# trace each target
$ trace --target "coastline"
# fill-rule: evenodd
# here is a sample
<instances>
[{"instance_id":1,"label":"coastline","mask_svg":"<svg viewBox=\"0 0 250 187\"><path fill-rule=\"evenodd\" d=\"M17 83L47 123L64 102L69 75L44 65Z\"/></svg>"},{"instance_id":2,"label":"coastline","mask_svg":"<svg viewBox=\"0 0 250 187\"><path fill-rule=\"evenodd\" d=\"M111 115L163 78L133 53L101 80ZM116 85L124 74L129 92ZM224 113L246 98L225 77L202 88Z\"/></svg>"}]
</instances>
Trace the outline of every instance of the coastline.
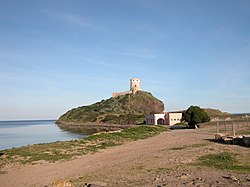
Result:
<instances>
[{"instance_id":1,"label":"coastline","mask_svg":"<svg viewBox=\"0 0 250 187\"><path fill-rule=\"evenodd\" d=\"M85 123L67 122L63 122L58 120L54 123L57 125L61 128L73 130L91 129L96 129L104 131L111 131L118 130L127 129L131 127L135 127L139 125L128 125L130 124L125 125L115 124L99 123L95 123L89 122Z\"/></svg>"}]
</instances>

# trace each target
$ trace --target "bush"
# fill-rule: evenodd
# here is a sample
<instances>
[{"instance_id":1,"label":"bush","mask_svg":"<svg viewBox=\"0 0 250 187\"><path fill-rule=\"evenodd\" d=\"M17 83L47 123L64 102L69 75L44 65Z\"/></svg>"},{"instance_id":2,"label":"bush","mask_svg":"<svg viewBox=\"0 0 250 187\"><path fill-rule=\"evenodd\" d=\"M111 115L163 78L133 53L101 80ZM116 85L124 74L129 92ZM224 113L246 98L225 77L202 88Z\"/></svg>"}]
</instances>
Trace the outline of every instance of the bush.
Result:
<instances>
[{"instance_id":1,"label":"bush","mask_svg":"<svg viewBox=\"0 0 250 187\"><path fill-rule=\"evenodd\" d=\"M210 121L210 117L208 115L204 110L197 106L190 106L187 111L185 117L185 121L188 122L189 127L194 128L196 124L205 122L209 122Z\"/></svg>"}]
</instances>

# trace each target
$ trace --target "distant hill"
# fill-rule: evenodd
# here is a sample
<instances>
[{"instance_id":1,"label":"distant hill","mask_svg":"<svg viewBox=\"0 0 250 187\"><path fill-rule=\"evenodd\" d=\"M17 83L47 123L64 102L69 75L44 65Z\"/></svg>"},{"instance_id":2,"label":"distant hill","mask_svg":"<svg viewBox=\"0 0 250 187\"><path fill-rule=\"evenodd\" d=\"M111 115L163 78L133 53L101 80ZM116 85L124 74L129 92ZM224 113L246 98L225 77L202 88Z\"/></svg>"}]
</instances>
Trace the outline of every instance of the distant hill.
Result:
<instances>
[{"instance_id":1,"label":"distant hill","mask_svg":"<svg viewBox=\"0 0 250 187\"><path fill-rule=\"evenodd\" d=\"M210 118L213 118L220 117L218 118L223 117L229 117L232 115L230 113L219 111L221 110L208 108L203 108L204 111L208 114Z\"/></svg>"},{"instance_id":2,"label":"distant hill","mask_svg":"<svg viewBox=\"0 0 250 187\"><path fill-rule=\"evenodd\" d=\"M144 122L146 114L155 113L162 113L164 110L164 106L163 102L153 96L151 93L143 91L139 91L135 94L130 94L119 96L98 102L88 106L83 106L76 108L70 110L64 114L58 119L56 123L60 125L61 124L65 125L70 124L82 124L80 125L89 124L118 124L122 125L133 124L139 124Z\"/></svg>"}]
</instances>

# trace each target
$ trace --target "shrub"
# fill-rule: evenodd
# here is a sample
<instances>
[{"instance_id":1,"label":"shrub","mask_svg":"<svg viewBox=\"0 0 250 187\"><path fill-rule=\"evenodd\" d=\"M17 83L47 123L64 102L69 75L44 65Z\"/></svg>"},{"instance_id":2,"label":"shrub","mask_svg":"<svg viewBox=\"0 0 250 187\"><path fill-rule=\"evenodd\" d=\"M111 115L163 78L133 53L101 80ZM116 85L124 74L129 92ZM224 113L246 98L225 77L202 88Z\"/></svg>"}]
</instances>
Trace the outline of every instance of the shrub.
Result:
<instances>
[{"instance_id":1,"label":"shrub","mask_svg":"<svg viewBox=\"0 0 250 187\"><path fill-rule=\"evenodd\" d=\"M190 106L187 111L185 117L185 121L188 122L189 127L194 128L196 124L205 122L209 122L210 121L210 117L208 115L204 110L197 106Z\"/></svg>"}]
</instances>

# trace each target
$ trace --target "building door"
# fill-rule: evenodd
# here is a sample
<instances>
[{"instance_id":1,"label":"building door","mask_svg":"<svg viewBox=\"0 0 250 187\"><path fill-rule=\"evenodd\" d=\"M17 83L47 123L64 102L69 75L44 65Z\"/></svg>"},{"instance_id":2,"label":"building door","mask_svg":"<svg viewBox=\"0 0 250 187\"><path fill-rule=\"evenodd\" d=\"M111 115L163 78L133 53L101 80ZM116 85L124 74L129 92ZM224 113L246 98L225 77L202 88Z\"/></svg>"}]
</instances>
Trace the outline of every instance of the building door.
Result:
<instances>
[{"instance_id":1,"label":"building door","mask_svg":"<svg viewBox=\"0 0 250 187\"><path fill-rule=\"evenodd\" d=\"M164 119L161 118L157 120L157 124L160 125L164 125L165 124L164 121L165 123Z\"/></svg>"}]
</instances>

